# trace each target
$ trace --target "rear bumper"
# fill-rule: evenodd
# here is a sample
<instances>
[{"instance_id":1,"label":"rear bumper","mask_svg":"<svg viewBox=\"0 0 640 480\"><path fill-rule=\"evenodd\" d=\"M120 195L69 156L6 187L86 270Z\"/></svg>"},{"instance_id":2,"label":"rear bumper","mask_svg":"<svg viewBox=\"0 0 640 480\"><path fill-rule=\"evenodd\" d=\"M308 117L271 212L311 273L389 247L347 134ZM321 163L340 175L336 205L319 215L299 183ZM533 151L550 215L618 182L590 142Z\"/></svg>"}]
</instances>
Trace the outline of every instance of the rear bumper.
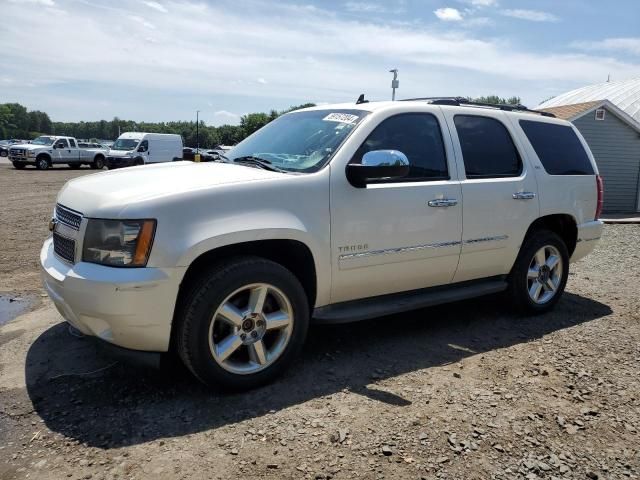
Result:
<instances>
[{"instance_id":1,"label":"rear bumper","mask_svg":"<svg viewBox=\"0 0 640 480\"><path fill-rule=\"evenodd\" d=\"M44 287L60 313L67 321L84 334L96 337L114 345L128 349L156 352L166 352L169 348L171 326L179 285L184 269L178 268L116 268L81 262L72 265L61 260L54 254L52 238L44 242L40 257Z\"/></svg>"},{"instance_id":2,"label":"rear bumper","mask_svg":"<svg viewBox=\"0 0 640 480\"><path fill-rule=\"evenodd\" d=\"M604 223L599 220L589 222L577 225L577 240L576 247L571 257L570 261L573 262L577 261L584 257L593 251L602 234Z\"/></svg>"}]
</instances>

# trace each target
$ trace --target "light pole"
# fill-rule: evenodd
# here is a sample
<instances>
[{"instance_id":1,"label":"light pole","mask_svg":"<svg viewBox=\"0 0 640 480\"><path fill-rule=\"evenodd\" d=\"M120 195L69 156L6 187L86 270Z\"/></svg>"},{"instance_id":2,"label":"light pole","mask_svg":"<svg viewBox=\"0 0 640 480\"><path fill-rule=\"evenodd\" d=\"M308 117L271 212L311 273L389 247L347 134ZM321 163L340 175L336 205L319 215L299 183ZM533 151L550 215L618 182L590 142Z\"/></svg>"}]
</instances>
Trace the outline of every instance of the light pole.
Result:
<instances>
[{"instance_id":1,"label":"light pole","mask_svg":"<svg viewBox=\"0 0 640 480\"><path fill-rule=\"evenodd\" d=\"M197 117L196 126L196 152L199 153L199 110L197 110L196 113Z\"/></svg>"},{"instance_id":2,"label":"light pole","mask_svg":"<svg viewBox=\"0 0 640 480\"><path fill-rule=\"evenodd\" d=\"M391 84L392 92L392 101L395 101L395 97L396 89L399 88L398 71L398 69L392 69L388 72L393 73L393 79Z\"/></svg>"}]
</instances>

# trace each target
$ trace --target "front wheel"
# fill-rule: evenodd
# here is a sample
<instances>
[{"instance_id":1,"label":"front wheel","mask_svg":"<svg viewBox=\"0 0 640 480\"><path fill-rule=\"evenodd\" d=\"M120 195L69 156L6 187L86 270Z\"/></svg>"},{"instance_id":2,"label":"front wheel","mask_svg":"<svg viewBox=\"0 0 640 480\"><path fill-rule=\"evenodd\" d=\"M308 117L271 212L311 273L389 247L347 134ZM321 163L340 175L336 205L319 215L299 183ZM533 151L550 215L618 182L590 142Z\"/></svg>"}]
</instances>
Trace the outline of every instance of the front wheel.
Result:
<instances>
[{"instance_id":1,"label":"front wheel","mask_svg":"<svg viewBox=\"0 0 640 480\"><path fill-rule=\"evenodd\" d=\"M530 313L543 313L553 308L560 299L564 291L568 277L569 263L569 255L564 241L555 233L545 230L541 230L533 233L526 238L510 275L509 283L510 295L515 305L519 310Z\"/></svg>"},{"instance_id":2,"label":"front wheel","mask_svg":"<svg viewBox=\"0 0 640 480\"><path fill-rule=\"evenodd\" d=\"M254 388L272 381L286 369L299 352L305 340L309 322L309 308L305 291L296 277L288 270L279 264L257 257L242 257L214 267L190 286L182 306L178 320L176 344L181 359L197 378L207 385L236 390L244 390Z\"/></svg>"},{"instance_id":3,"label":"front wheel","mask_svg":"<svg viewBox=\"0 0 640 480\"><path fill-rule=\"evenodd\" d=\"M40 170L45 170L49 168L50 164L49 165L49 161L45 156L41 156L36 159L36 168Z\"/></svg>"},{"instance_id":4,"label":"front wheel","mask_svg":"<svg viewBox=\"0 0 640 480\"><path fill-rule=\"evenodd\" d=\"M91 168L94 169L102 170L104 167L104 158L100 156L97 156L91 164Z\"/></svg>"}]
</instances>

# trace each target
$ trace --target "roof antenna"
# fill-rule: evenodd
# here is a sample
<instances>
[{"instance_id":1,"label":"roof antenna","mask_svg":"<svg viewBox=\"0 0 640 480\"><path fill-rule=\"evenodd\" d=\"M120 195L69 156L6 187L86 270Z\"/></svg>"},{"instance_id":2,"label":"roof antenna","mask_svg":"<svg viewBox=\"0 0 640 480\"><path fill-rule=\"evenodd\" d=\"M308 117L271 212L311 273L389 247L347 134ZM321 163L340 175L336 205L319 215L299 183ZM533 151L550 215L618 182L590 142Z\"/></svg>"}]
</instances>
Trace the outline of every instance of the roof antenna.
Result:
<instances>
[{"instance_id":1,"label":"roof antenna","mask_svg":"<svg viewBox=\"0 0 640 480\"><path fill-rule=\"evenodd\" d=\"M388 71L393 74L393 79L391 84L392 92L392 101L395 101L395 97L396 89L399 88L398 71L397 67L396 69L392 69Z\"/></svg>"},{"instance_id":2,"label":"roof antenna","mask_svg":"<svg viewBox=\"0 0 640 480\"><path fill-rule=\"evenodd\" d=\"M369 103L369 101L367 100L365 100L365 94L363 93L362 95L361 93L356 102L357 106L358 104Z\"/></svg>"}]
</instances>

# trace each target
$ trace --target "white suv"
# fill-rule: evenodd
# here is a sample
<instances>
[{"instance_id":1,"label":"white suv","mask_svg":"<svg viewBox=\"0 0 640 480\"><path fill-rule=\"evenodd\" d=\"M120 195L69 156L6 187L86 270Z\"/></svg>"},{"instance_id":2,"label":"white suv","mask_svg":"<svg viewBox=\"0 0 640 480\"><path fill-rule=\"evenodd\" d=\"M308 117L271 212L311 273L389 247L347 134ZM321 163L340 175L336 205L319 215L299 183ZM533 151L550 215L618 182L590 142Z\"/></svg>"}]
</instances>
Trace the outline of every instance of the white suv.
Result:
<instances>
[{"instance_id":1,"label":"white suv","mask_svg":"<svg viewBox=\"0 0 640 480\"><path fill-rule=\"evenodd\" d=\"M601 234L602 185L594 159L579 132L570 123L520 108L470 105L461 99L426 99L407 101L331 105L301 110L279 117L212 163L179 162L101 173L71 180L60 192L51 226L53 233L40 251L45 287L64 318L82 332L123 348L149 352L176 352L191 371L206 384L239 389L267 383L286 368L304 344L309 322L348 322L506 290L519 309L534 313L547 311L561 299L570 263L590 253Z\"/></svg>"}]
</instances>

